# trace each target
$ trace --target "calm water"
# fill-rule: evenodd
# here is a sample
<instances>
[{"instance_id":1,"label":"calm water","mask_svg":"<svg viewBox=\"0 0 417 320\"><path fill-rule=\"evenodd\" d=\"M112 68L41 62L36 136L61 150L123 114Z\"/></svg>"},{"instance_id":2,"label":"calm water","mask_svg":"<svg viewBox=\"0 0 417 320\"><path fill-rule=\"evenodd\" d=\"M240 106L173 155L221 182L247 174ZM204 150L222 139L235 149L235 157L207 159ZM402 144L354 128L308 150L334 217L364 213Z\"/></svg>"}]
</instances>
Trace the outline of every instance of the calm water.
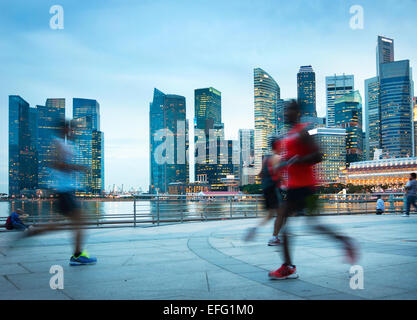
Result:
<instances>
[{"instance_id":1,"label":"calm water","mask_svg":"<svg viewBox=\"0 0 417 320\"><path fill-rule=\"evenodd\" d=\"M201 217L205 216L210 217L229 217L231 209L234 215L244 215L253 216L257 213L263 213L263 206L261 201L240 201L236 202L216 201L171 201L167 202L161 201L159 205L159 214L160 218L169 217ZM80 201L81 206L85 213L89 215L92 219L96 219L101 221L128 220L132 220L134 209L134 201ZM0 218L4 218L19 207L32 217L39 217L44 218L61 216L56 211L53 201L39 201L28 200L24 201L0 201ZM338 202L323 201L321 213L351 213L367 211L368 212L374 212L376 207L376 200L370 198L367 202L362 201ZM151 202L146 200L136 201L136 212L138 220L147 220L154 218L158 215L158 206L156 202ZM390 203L384 198L386 210L402 208L403 204L397 197L397 201Z\"/></svg>"},{"instance_id":2,"label":"calm water","mask_svg":"<svg viewBox=\"0 0 417 320\"><path fill-rule=\"evenodd\" d=\"M194 216L230 216L230 203L217 201L211 202L171 201L169 202L161 202L159 205L159 214L161 218L165 217ZM134 211L134 201L80 201L81 206L85 213L91 217L103 220L125 220L132 219ZM42 217L42 218L59 216L53 201L37 201L28 200L24 201L0 201L0 217L6 217L13 211L20 208L31 217ZM147 219L157 216L158 209L158 205L154 202L144 200L136 202L136 212L138 219ZM251 202L232 202L232 212L246 214L255 214L255 211L262 211L262 203L253 201Z\"/></svg>"}]
</instances>

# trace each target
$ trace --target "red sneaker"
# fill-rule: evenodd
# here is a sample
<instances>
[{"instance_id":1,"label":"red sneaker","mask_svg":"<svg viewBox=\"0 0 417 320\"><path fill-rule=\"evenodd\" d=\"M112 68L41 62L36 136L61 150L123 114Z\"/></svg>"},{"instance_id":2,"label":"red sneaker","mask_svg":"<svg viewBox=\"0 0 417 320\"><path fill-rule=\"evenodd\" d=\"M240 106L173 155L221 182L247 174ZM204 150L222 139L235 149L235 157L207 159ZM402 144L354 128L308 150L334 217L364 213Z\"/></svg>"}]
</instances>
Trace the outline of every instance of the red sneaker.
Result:
<instances>
[{"instance_id":1,"label":"red sneaker","mask_svg":"<svg viewBox=\"0 0 417 320\"><path fill-rule=\"evenodd\" d=\"M285 279L294 279L298 278L298 274L296 272L296 266L291 266L291 267L284 264L278 269L279 270L269 272L269 277L272 279L282 280Z\"/></svg>"},{"instance_id":2,"label":"red sneaker","mask_svg":"<svg viewBox=\"0 0 417 320\"><path fill-rule=\"evenodd\" d=\"M345 244L345 249L347 262L351 264L355 264L358 259L358 249L354 243L351 239L347 238Z\"/></svg>"}]
</instances>

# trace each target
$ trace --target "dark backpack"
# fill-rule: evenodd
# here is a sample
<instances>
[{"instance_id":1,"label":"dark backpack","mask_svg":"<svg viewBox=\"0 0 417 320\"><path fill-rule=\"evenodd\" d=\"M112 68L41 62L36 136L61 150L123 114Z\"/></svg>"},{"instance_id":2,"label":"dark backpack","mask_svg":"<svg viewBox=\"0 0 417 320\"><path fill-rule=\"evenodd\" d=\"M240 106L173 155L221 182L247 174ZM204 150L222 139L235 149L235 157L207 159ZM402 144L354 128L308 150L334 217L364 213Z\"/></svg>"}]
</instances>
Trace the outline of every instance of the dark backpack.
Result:
<instances>
[{"instance_id":1,"label":"dark backpack","mask_svg":"<svg viewBox=\"0 0 417 320\"><path fill-rule=\"evenodd\" d=\"M9 216L6 221L6 222L5 226L7 230L12 230L13 228L13 226L11 220L11 216Z\"/></svg>"}]
</instances>

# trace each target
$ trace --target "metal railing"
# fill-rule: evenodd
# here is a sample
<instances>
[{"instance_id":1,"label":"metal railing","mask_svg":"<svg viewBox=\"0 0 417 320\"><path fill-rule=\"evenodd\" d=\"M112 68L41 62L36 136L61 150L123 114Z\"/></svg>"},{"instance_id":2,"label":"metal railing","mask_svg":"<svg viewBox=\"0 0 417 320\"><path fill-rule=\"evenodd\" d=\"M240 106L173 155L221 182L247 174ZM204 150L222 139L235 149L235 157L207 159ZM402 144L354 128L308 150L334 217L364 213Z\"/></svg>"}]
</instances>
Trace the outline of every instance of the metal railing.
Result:
<instances>
[{"instance_id":1,"label":"metal railing","mask_svg":"<svg viewBox=\"0 0 417 320\"><path fill-rule=\"evenodd\" d=\"M153 226L158 226L162 224L233 219L256 218L265 214L262 195L249 195L245 194L233 195L141 195L130 199L129 212L99 213L86 210L84 216L86 221L84 227L88 228L107 227L140 226L144 227ZM380 195L385 204L385 214L398 214L404 211L404 194L400 193L387 194L387 193L379 194L319 194L320 206L319 215L376 214L376 197ZM24 221L29 224L68 222L66 217L53 213L45 214L40 208L36 215L27 212L30 216ZM96 207L103 206L110 201L95 200ZM0 217L0 226L5 223L7 217ZM19 207L19 203L15 202L15 207ZM41 200L24 200L38 202ZM0 231L5 231L3 227Z\"/></svg>"}]
</instances>

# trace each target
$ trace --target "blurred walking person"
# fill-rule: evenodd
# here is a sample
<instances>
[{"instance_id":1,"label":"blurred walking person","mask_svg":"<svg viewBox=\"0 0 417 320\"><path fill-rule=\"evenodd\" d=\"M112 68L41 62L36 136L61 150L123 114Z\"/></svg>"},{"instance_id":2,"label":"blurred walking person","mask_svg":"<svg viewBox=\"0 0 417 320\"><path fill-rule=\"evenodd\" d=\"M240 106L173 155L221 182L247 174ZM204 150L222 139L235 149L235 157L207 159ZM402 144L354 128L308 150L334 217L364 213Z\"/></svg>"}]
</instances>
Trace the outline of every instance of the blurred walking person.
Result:
<instances>
[{"instance_id":1,"label":"blurred walking person","mask_svg":"<svg viewBox=\"0 0 417 320\"><path fill-rule=\"evenodd\" d=\"M416 205L417 197L417 186L416 173L411 173L408 181L405 187L406 197L406 210L404 215L403 213L403 217L409 217L411 205L417 210L417 203Z\"/></svg>"},{"instance_id":2,"label":"blurred walking person","mask_svg":"<svg viewBox=\"0 0 417 320\"><path fill-rule=\"evenodd\" d=\"M53 159L51 162L49 171L53 182L50 187L57 196L56 206L59 212L70 220L70 225L74 231L74 252L70 259L70 265L78 265L95 264L98 260L94 257L90 257L86 251L82 249L83 233L81 227L84 222L83 213L75 197L75 193L76 185L74 179L74 173L79 172L84 173L88 172L89 168L74 163L76 151L76 147L73 141L73 130L71 129L69 120L64 123L59 124L62 129L60 136L54 138L52 143ZM62 224L56 223L29 229L26 233L27 236L33 236L57 230L61 228Z\"/></svg>"},{"instance_id":3,"label":"blurred walking person","mask_svg":"<svg viewBox=\"0 0 417 320\"><path fill-rule=\"evenodd\" d=\"M315 192L316 181L313 170L313 166L322 160L322 155L317 145L306 129L308 124L303 124L299 123L300 115L300 108L297 102L293 100L286 106L285 115L285 121L291 126L283 142L286 153L285 159L292 159L291 163L287 168L287 198L284 204L283 209L284 220L300 211L307 209L307 215L310 215L316 211L318 207L318 199ZM283 244L284 262L278 270L269 272L270 279L285 279L298 278L296 267L292 262L290 250L290 240L286 226L284 226L282 236ZM338 240L342 243L346 251L347 256L352 264L356 259L356 251L350 238L334 232L329 228L323 225L315 224L313 227L317 230Z\"/></svg>"},{"instance_id":4,"label":"blurred walking person","mask_svg":"<svg viewBox=\"0 0 417 320\"><path fill-rule=\"evenodd\" d=\"M257 228L264 226L268 222L276 215L274 226L273 234L272 238L268 241L268 246L275 246L280 244L280 241L278 237L279 232L284 222L281 208L282 202L282 193L280 187L282 180L280 171L283 165L280 146L281 142L277 137L273 137L270 141L271 149L273 153L267 156L263 159L261 172L259 173L264 199L264 206L267 212L266 216L262 220L257 226L249 229L245 237L245 241L252 240L255 236Z\"/></svg>"}]
</instances>

